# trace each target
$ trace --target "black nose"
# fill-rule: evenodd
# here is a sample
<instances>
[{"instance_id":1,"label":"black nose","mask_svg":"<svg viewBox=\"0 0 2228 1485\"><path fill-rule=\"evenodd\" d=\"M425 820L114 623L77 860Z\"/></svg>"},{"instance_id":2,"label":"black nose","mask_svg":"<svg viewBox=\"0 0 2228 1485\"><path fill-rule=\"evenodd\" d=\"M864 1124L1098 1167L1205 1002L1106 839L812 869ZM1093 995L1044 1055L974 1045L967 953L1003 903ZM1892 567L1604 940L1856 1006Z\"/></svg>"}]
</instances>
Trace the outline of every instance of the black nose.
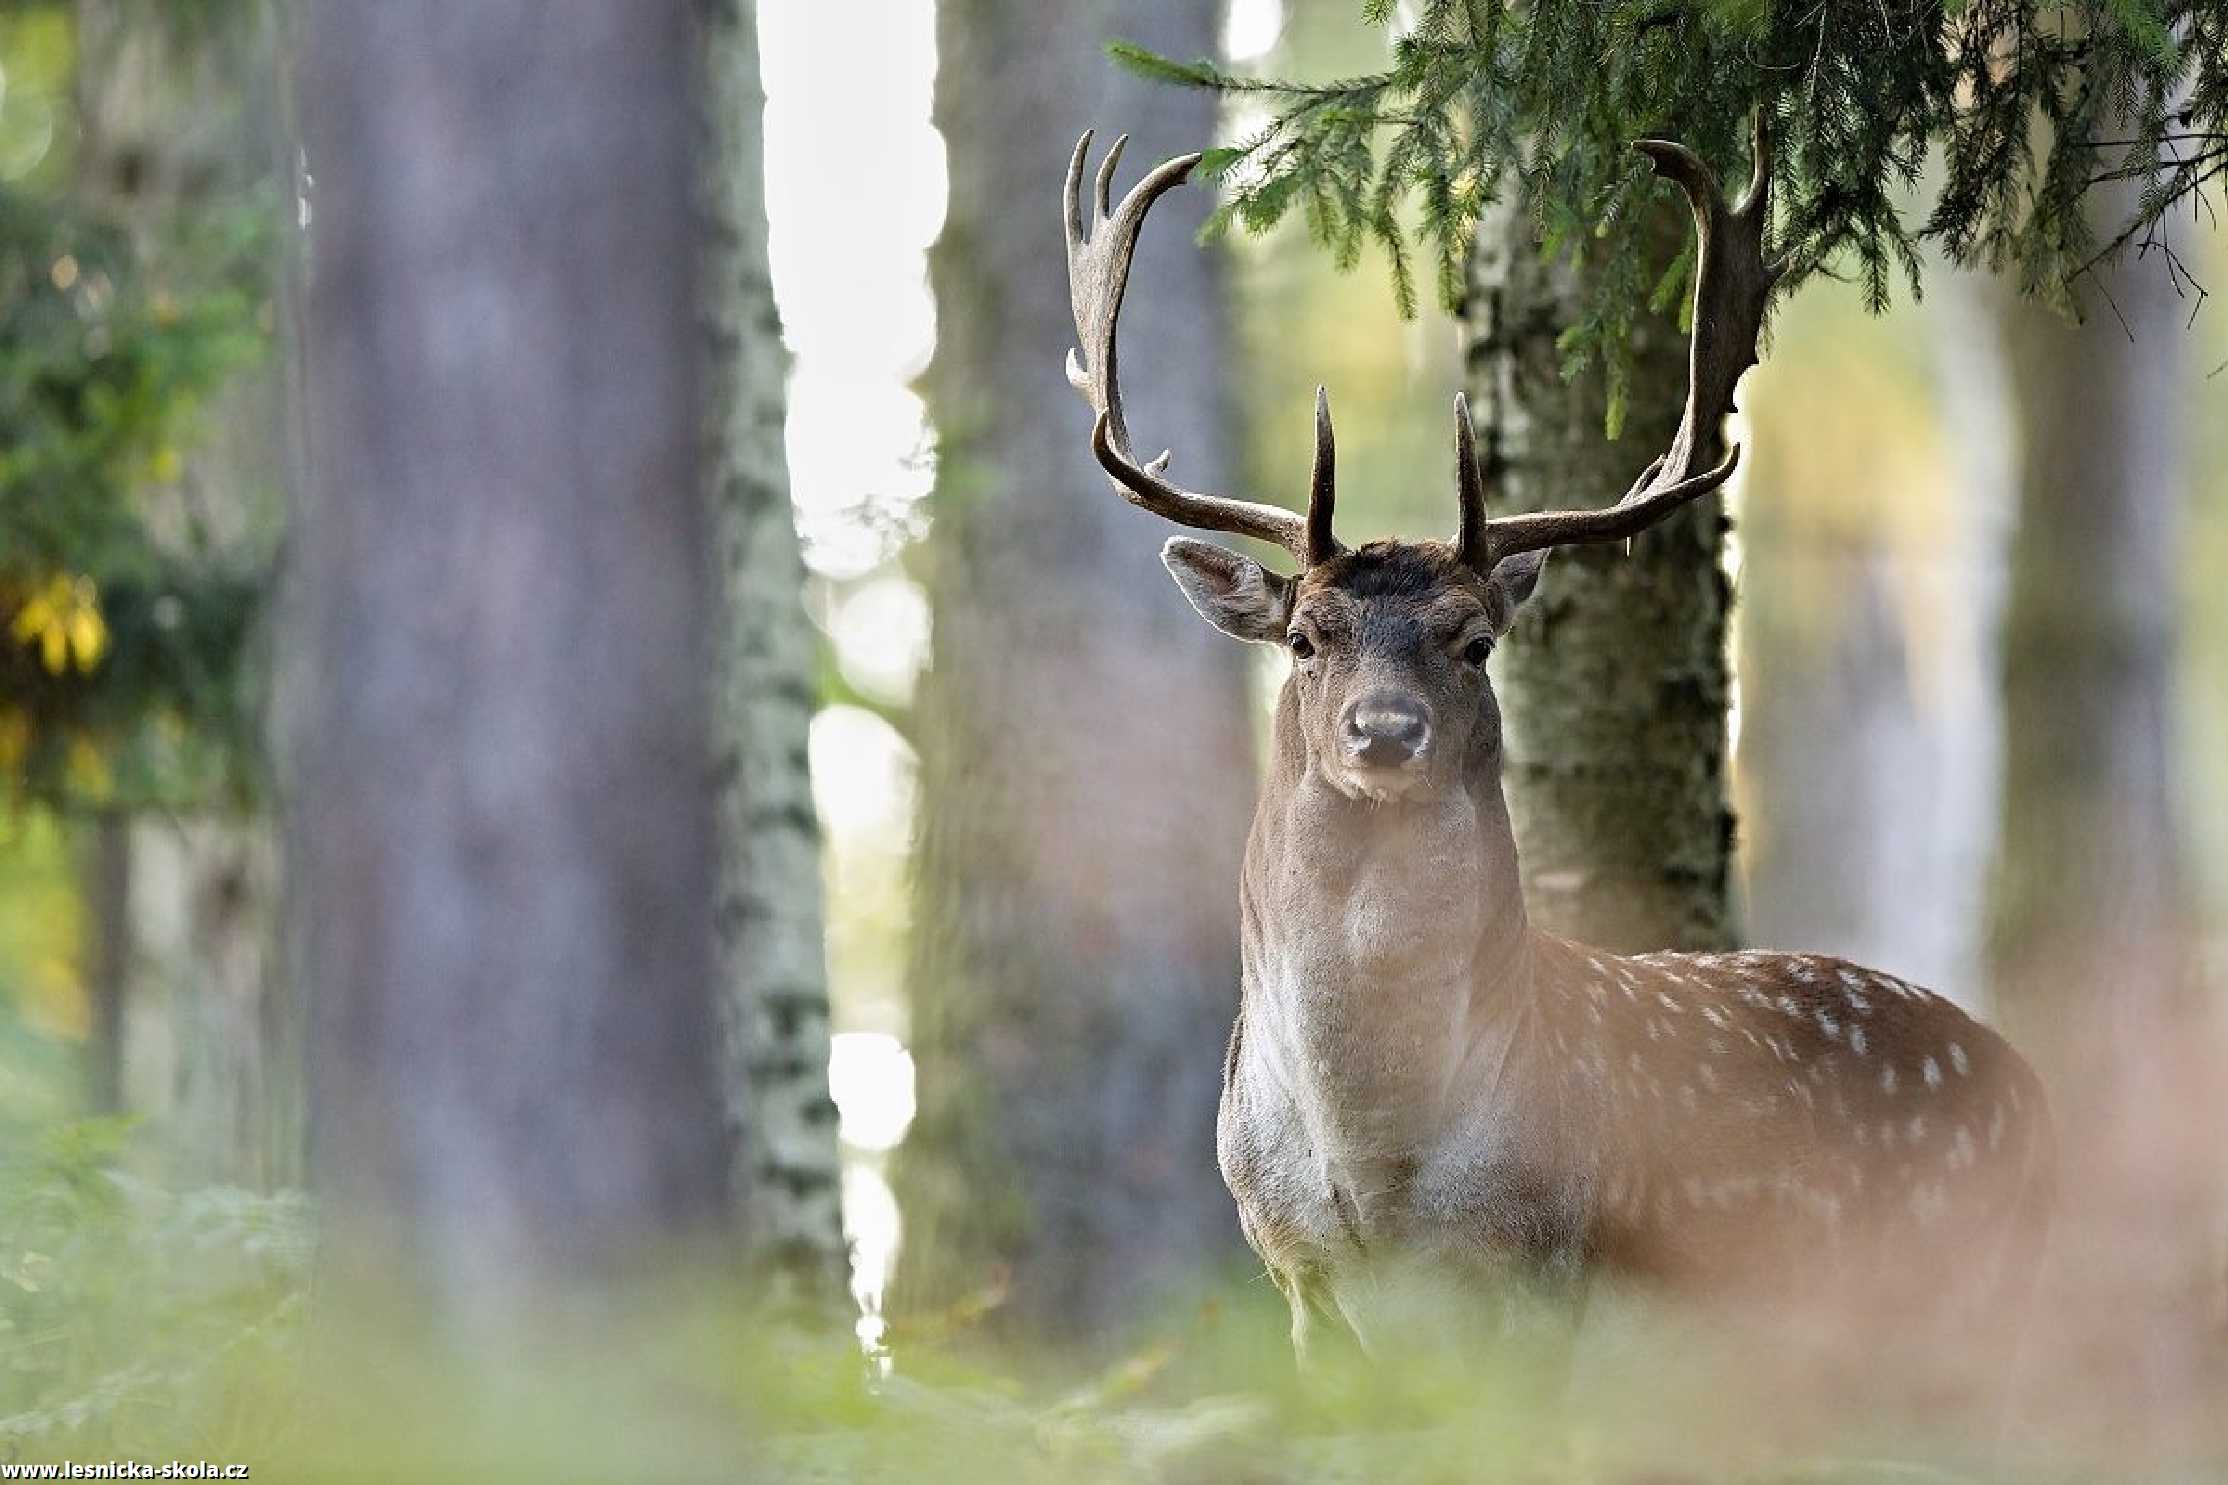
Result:
<instances>
[{"instance_id":1,"label":"black nose","mask_svg":"<svg viewBox=\"0 0 2228 1485\"><path fill-rule=\"evenodd\" d=\"M1343 741L1349 756L1355 761L1381 767L1397 766L1409 762L1421 752L1429 735L1429 719L1419 707L1404 700L1385 698L1365 698L1347 707L1342 724Z\"/></svg>"}]
</instances>

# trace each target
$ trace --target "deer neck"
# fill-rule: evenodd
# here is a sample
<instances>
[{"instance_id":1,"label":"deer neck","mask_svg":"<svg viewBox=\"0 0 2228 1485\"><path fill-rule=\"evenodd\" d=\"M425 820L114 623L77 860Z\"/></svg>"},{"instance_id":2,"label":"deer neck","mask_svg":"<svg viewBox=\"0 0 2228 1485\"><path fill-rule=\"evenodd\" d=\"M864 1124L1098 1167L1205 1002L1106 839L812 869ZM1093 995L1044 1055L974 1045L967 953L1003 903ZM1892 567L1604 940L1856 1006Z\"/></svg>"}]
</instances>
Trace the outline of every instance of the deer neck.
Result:
<instances>
[{"instance_id":1,"label":"deer neck","mask_svg":"<svg viewBox=\"0 0 2228 1485\"><path fill-rule=\"evenodd\" d=\"M1475 1113L1466 1105L1490 1094L1530 992L1530 933L1519 889L1515 840L1490 752L1472 760L1460 785L1429 799L1385 805L1351 799L1329 783L1308 756L1289 691L1277 714L1273 768L1249 840L1243 892L1247 1040L1260 1045L1267 1069L1310 1111L1309 1123L1335 1127L1356 1143L1392 1150L1429 1141L1434 1131Z\"/></svg>"}]
</instances>

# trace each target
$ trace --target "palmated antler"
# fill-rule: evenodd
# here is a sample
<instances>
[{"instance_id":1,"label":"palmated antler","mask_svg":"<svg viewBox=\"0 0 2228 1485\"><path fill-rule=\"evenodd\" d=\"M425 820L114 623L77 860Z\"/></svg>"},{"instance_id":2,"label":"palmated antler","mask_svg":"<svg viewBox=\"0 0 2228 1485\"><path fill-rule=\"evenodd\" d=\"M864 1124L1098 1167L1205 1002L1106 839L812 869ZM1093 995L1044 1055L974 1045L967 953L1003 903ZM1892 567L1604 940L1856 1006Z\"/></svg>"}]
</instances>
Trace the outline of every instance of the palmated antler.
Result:
<instances>
[{"instance_id":1,"label":"palmated antler","mask_svg":"<svg viewBox=\"0 0 2228 1485\"><path fill-rule=\"evenodd\" d=\"M1076 146L1064 184L1064 223L1072 307L1082 350L1070 349L1066 376L1098 415L1092 436L1093 452L1125 500L1185 527L1252 537L1279 545L1310 566L1339 552L1331 531L1334 498L1334 446L1327 396L1318 389L1316 416L1317 442L1307 517L1281 507L1188 490L1166 479L1167 451L1144 465L1136 461L1123 412L1117 369L1116 328L1139 231L1154 201L1184 181L1202 157L1196 153L1165 161L1132 188L1117 207L1109 209L1111 181L1127 137L1118 138L1098 170L1095 187L1095 216L1086 238L1081 197L1083 171L1093 134L1086 130Z\"/></svg>"},{"instance_id":2,"label":"palmated antler","mask_svg":"<svg viewBox=\"0 0 2228 1485\"><path fill-rule=\"evenodd\" d=\"M1697 474L1692 467L1705 437L1731 408L1735 386L1747 367L1756 363L1761 321L1784 266L1764 260L1763 235L1769 216L1770 149L1766 119L1760 110L1754 126L1752 177L1739 202L1729 205L1716 175L1694 152L1673 141L1650 139L1635 143L1659 174L1675 181L1687 195L1697 230L1687 402L1670 450L1651 463L1619 503L1603 509L1537 512L1487 518L1465 398L1456 397L1458 474L1461 498L1460 547L1468 563L1485 572L1506 556L1559 545L1627 539L1727 481L1738 462L1737 445L1712 469Z\"/></svg>"}]
</instances>

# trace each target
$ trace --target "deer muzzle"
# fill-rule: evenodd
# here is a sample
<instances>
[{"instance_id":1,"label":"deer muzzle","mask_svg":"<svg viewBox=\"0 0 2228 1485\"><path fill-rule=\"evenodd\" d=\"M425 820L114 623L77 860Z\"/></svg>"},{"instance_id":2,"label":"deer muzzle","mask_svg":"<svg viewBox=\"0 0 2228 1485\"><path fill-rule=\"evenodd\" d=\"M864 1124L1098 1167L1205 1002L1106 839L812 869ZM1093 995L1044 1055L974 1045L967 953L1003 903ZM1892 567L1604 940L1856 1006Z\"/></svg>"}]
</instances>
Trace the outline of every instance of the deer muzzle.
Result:
<instances>
[{"instance_id":1,"label":"deer muzzle","mask_svg":"<svg viewBox=\"0 0 2228 1485\"><path fill-rule=\"evenodd\" d=\"M1432 730L1429 706L1416 699L1395 693L1372 693L1352 701L1342 714L1339 731L1343 761L1357 773L1394 773L1420 769L1428 750Z\"/></svg>"}]
</instances>

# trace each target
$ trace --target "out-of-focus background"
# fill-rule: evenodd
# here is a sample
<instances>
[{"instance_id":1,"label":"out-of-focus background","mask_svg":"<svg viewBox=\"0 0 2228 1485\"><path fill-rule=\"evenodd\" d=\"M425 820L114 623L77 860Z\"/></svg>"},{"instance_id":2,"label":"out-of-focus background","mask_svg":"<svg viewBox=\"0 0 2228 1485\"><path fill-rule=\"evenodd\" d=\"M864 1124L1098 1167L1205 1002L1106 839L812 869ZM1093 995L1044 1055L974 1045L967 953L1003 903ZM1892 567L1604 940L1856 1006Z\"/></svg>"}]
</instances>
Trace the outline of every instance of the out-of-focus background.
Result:
<instances>
[{"instance_id":1,"label":"out-of-focus background","mask_svg":"<svg viewBox=\"0 0 2228 1485\"><path fill-rule=\"evenodd\" d=\"M756 7L766 265L788 365L768 357L802 573L810 805L803 854L761 856L763 895L796 888L818 823L818 899L748 909L821 925L778 1027L837 1105L845 1287L876 1376L907 1376L906 1312L924 1352L977 1336L1046 1339L1149 1387L1220 1282L1260 1307L1210 1145L1217 1076L1236 995L1236 871L1280 655L1238 648L1196 621L1157 561L1163 529L1106 492L1059 364L1069 343L1054 195L1078 121L1133 133L1128 168L1259 128L1266 105L1175 89L1111 66L1109 37L1277 77L1336 78L1383 68L1392 36L1347 0L1108 0L1090 6L903 0L865 8L767 0ZM226 1376L291 1355L311 1249L313 1021L287 919L289 774L273 755L352 676L306 676L285 632L322 603L287 512L306 465L297 325L315 306L328 182L281 80L304 59L296 20L278 6L73 0L0 10L0 1110L0 1452L44 1459L53 1439L172 1438L135 1417L207 1416L206 1452L262 1448L269 1415L225 1416ZM2228 279L2228 241L2201 209L2179 229L2186 278L2153 259L2112 268L2077 326L1987 276L1929 263L1923 296L1870 315L1858 285L1814 278L1779 311L1733 430L1746 455L1728 496L1737 932L1748 944L1838 953L1932 987L2014 1030L2048 1020L2051 997L2095 997L2137 1061L2221 1066L2228 948L2228 320L2197 286ZM1193 482L1293 504L1303 492L1314 384L1335 399L1344 537L1443 535L1455 519L1447 406L1466 376L1464 327L1429 298L1403 319L1379 257L1340 271L1299 222L1198 245L1207 189L1170 198L1141 247L1124 335L1133 427ZM2078 1257L2174 1276L2146 1299L2191 1322L2175 1356L2127 1345L2174 1396L2218 1380L2228 1324L2219 1103L2164 1111L2215 1197L2151 1215L2146 1246ZM819 1188L776 1112L754 1124L809 1248ZM418 644L471 648L469 606L428 609Z\"/></svg>"}]
</instances>

